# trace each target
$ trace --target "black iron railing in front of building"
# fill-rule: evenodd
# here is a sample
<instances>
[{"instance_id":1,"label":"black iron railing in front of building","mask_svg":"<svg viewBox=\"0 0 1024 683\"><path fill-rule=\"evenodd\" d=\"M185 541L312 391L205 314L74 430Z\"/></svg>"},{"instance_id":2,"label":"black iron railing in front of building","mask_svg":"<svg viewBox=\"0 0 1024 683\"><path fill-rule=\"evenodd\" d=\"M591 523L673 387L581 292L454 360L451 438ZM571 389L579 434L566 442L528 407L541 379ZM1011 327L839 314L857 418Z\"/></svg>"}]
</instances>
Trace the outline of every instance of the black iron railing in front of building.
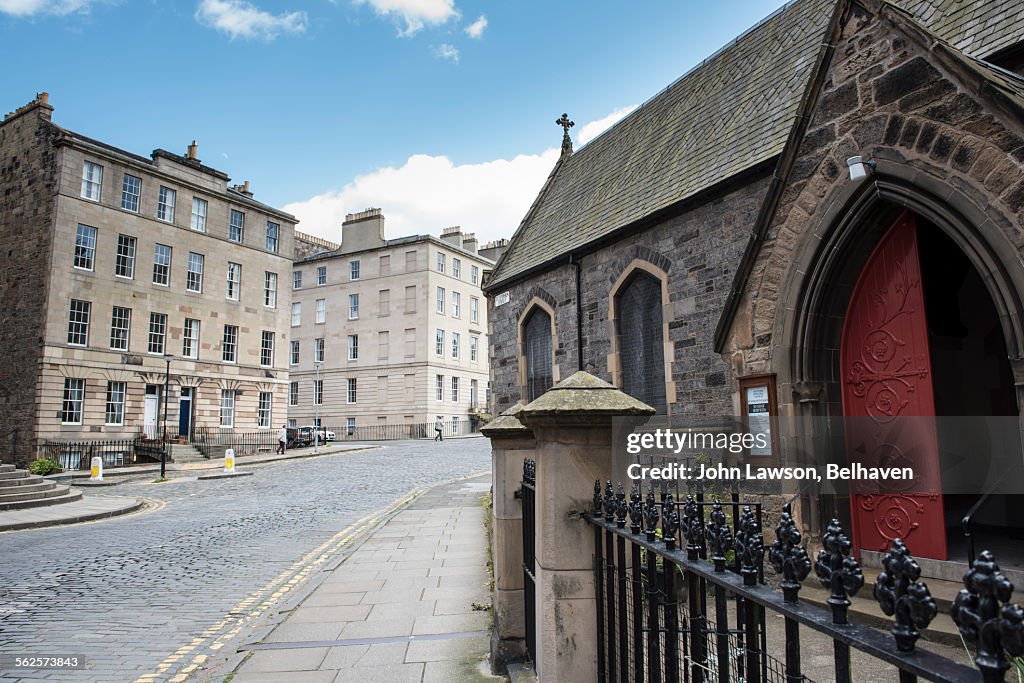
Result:
<instances>
[{"instance_id":1,"label":"black iron railing in front of building","mask_svg":"<svg viewBox=\"0 0 1024 683\"><path fill-rule=\"evenodd\" d=\"M594 527L599 681L611 681L793 683L810 680L801 663L800 629L808 628L832 640L832 661L822 679L851 683L851 650L894 669L902 683L923 679L946 683L973 681L999 682L1024 653L1024 608L1010 603L1012 587L987 550L981 553L964 579L964 586L950 612L965 641L976 647L976 669L914 646L937 612L937 606L904 543L896 539L883 558L883 569L876 580L874 595L884 613L895 618L891 634L847 621L850 599L865 583L860 567L851 553L852 544L837 520L829 523L817 561L813 563L787 508L775 529L776 540L766 548L753 510L747 506L732 527L723 505L712 503L710 515L691 497L677 504L669 493L658 501L652 488L644 499L635 488L628 500L621 486L614 492L609 482L604 491L596 482L592 511L584 516ZM831 592L828 611L799 601L798 592L813 568L821 584ZM783 648L775 658L766 647L766 612L783 619ZM758 581L765 553L781 579L781 592ZM726 571L731 552L739 558L740 572Z\"/></svg>"},{"instance_id":2,"label":"black iron railing in front of building","mask_svg":"<svg viewBox=\"0 0 1024 683\"><path fill-rule=\"evenodd\" d=\"M326 440L362 441L376 441L433 438L436 436L435 423L397 423L393 424L382 424L320 428ZM474 419L455 421L447 420L442 422L442 436L446 438L453 436L465 436L479 433L481 423Z\"/></svg>"},{"instance_id":3,"label":"black iron railing in front of building","mask_svg":"<svg viewBox=\"0 0 1024 683\"><path fill-rule=\"evenodd\" d=\"M104 468L120 467L160 463L164 445L161 441L138 437L133 439L81 441L40 440L36 451L39 457L53 459L63 470L89 470L93 457L102 457Z\"/></svg>"},{"instance_id":4,"label":"black iron railing in front of building","mask_svg":"<svg viewBox=\"0 0 1024 683\"><path fill-rule=\"evenodd\" d=\"M206 457L216 459L223 458L227 449L234 449L236 457L244 455L252 455L260 453L273 453L278 445L277 437L278 429L268 429L253 431L239 431L203 426L196 426L191 444Z\"/></svg>"}]
</instances>

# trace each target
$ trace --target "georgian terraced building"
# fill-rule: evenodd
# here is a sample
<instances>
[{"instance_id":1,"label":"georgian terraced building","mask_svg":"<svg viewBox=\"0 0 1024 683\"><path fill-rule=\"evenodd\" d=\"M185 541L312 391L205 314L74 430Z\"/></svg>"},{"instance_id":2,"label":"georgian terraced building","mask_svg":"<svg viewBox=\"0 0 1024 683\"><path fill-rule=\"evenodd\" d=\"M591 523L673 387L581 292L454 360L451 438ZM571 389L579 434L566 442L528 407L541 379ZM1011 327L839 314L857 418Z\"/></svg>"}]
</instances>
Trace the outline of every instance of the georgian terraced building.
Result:
<instances>
[{"instance_id":1,"label":"georgian terraced building","mask_svg":"<svg viewBox=\"0 0 1024 683\"><path fill-rule=\"evenodd\" d=\"M287 352L294 217L254 200L248 184L231 186L227 175L200 162L194 142L184 156L157 149L148 159L64 129L52 122L47 94L41 93L36 100L6 116L0 127L0 234L3 244L0 290L4 306L0 329L5 358L0 365L0 422L23 460L34 438L113 439L160 431L166 410L168 435L190 435L199 427L254 430L284 423L287 410Z\"/></svg>"}]
</instances>

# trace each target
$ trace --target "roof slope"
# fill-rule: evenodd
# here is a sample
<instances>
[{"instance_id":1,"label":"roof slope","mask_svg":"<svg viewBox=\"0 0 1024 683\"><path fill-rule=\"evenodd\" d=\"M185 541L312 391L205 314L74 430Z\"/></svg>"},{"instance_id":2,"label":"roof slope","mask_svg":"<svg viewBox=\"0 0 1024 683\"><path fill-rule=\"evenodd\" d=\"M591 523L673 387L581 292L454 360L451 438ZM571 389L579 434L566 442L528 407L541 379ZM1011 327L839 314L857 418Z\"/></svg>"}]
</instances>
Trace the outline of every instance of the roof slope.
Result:
<instances>
[{"instance_id":1,"label":"roof slope","mask_svg":"<svg viewBox=\"0 0 1024 683\"><path fill-rule=\"evenodd\" d=\"M800 0L790 3L665 89L615 126L564 161L543 197L519 230L491 281L496 285L561 254L573 250L656 211L669 206L778 154L784 145L834 6L834 0Z\"/></svg>"},{"instance_id":2,"label":"roof slope","mask_svg":"<svg viewBox=\"0 0 1024 683\"><path fill-rule=\"evenodd\" d=\"M987 57L1019 42L1024 34L1024 3L1019 0L983 0L977 1L955 0L895 0L894 3L914 16L915 20L936 37L956 48L967 56L981 58Z\"/></svg>"}]
</instances>

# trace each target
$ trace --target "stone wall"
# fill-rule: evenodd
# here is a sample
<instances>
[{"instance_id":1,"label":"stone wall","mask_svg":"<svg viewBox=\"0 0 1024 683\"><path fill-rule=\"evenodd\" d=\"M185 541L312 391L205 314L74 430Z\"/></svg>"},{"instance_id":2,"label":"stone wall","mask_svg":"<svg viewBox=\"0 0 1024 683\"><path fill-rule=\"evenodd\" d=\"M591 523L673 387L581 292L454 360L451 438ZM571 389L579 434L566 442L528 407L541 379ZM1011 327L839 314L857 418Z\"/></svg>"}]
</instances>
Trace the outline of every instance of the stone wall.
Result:
<instances>
[{"instance_id":1,"label":"stone wall","mask_svg":"<svg viewBox=\"0 0 1024 683\"><path fill-rule=\"evenodd\" d=\"M0 346L4 354L4 362L0 364L0 462L25 462L29 457L36 415L36 395L41 354L42 329L46 305L48 261L51 249L54 202L58 175L58 152L53 143L59 132L48 123L53 108L38 100L6 118L0 128L0 244L0 298L3 302L3 314L0 318Z\"/></svg>"},{"instance_id":2,"label":"stone wall","mask_svg":"<svg viewBox=\"0 0 1024 683\"><path fill-rule=\"evenodd\" d=\"M671 372L676 391L668 396L672 414L709 415L733 414L728 364L713 350L713 338L716 324L768 184L763 176L691 208L640 233L629 236L581 258L584 369L610 382L609 356L613 349L614 327L609 320L611 287L636 259L651 263L667 273L669 298L667 303ZM526 305L536 296L553 304L555 315L557 377L566 378L577 370L576 340L575 269L565 261L559 266L514 285L490 292L492 390L498 414L522 399L518 370L517 325ZM495 297L508 290L510 302L495 308Z\"/></svg>"}]
</instances>

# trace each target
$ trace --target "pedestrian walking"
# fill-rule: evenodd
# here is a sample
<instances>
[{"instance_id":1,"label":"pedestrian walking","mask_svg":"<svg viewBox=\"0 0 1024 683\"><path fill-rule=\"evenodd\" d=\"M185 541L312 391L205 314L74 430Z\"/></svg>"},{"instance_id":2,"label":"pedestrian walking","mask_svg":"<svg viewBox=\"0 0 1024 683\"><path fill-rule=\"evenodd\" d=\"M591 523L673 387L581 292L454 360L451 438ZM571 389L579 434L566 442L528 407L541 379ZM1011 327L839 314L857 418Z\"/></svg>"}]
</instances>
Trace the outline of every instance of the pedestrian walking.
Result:
<instances>
[{"instance_id":1,"label":"pedestrian walking","mask_svg":"<svg viewBox=\"0 0 1024 683\"><path fill-rule=\"evenodd\" d=\"M285 454L287 441L287 429L286 425L283 425L278 432L278 446L276 452L280 454Z\"/></svg>"},{"instance_id":2,"label":"pedestrian walking","mask_svg":"<svg viewBox=\"0 0 1024 683\"><path fill-rule=\"evenodd\" d=\"M436 434L434 440L437 441L443 441L443 424L441 416L438 416L435 422L434 426L434 430Z\"/></svg>"}]
</instances>

